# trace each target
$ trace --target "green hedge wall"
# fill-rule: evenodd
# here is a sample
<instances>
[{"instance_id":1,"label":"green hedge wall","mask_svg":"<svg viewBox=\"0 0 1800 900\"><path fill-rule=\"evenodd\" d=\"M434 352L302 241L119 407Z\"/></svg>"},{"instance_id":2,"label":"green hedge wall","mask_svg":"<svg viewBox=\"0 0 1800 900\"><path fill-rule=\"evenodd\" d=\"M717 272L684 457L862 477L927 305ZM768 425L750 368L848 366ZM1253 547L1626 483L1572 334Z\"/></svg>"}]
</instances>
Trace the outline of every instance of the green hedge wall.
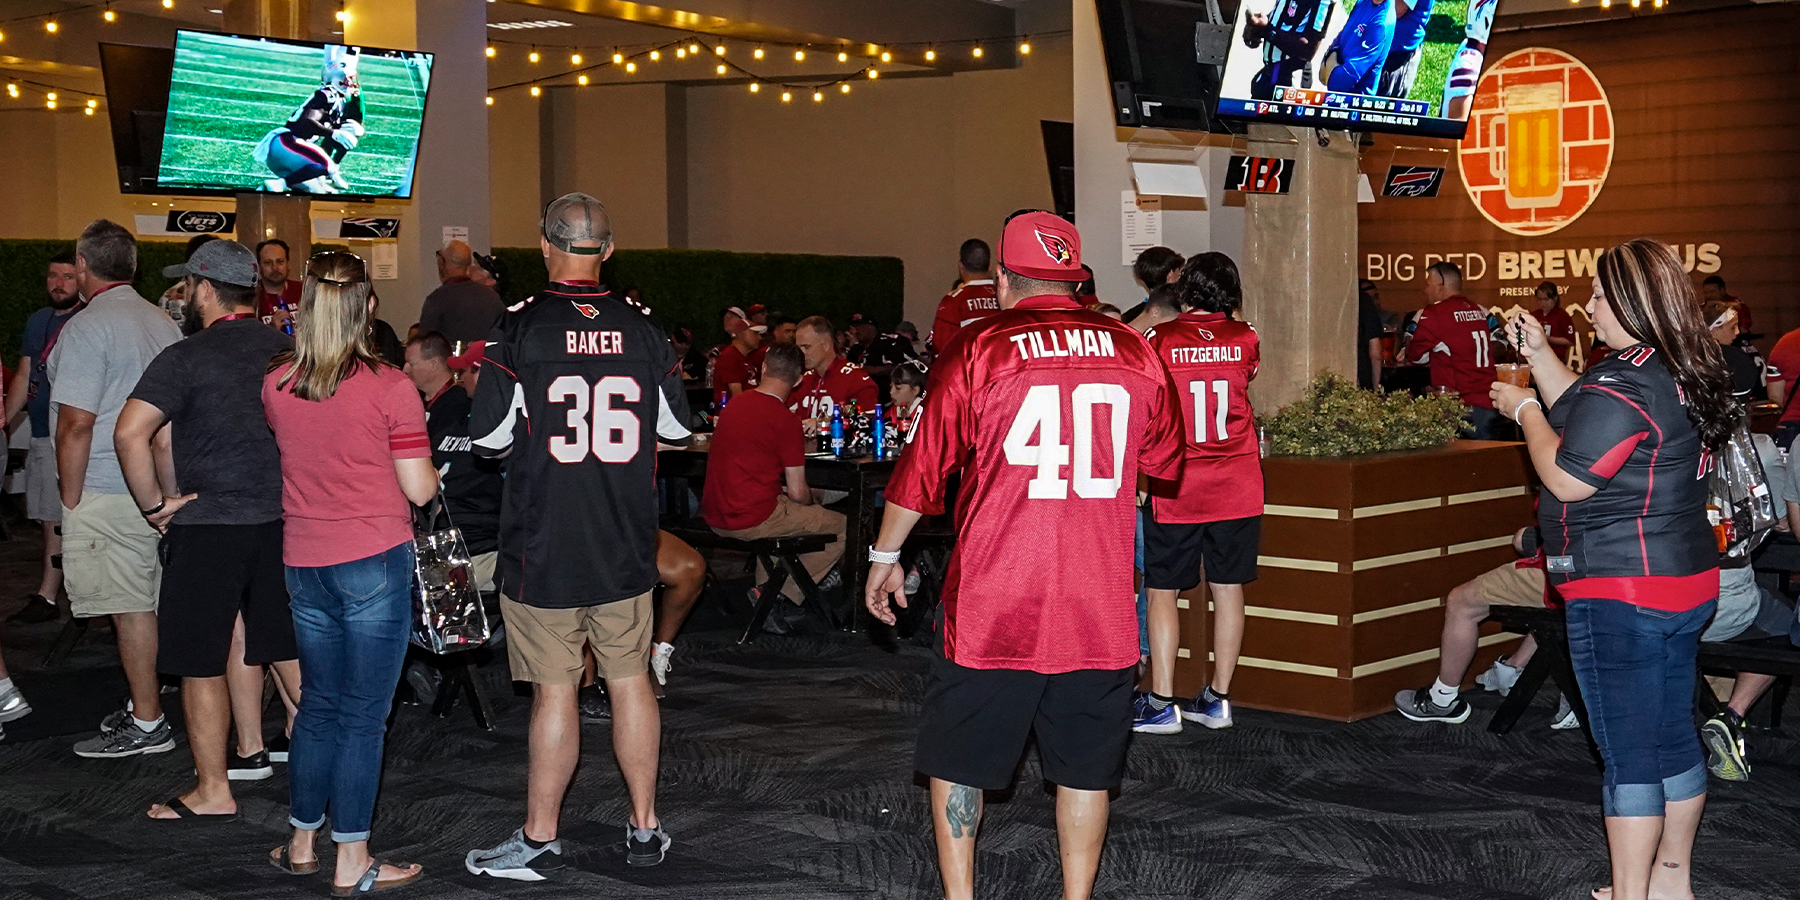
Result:
<instances>
[{"instance_id":1,"label":"green hedge wall","mask_svg":"<svg viewBox=\"0 0 1800 900\"><path fill-rule=\"evenodd\" d=\"M621 290L636 288L666 328L692 327L698 344L704 347L727 339L720 326L724 308L762 303L770 309L798 317L823 314L842 328L852 313L867 313L885 330L901 319L904 299L904 264L897 258L665 249L620 249L604 264L603 280ZM532 248L496 248L509 271L508 302L519 300L543 285L547 276L540 249Z\"/></svg>"},{"instance_id":2,"label":"green hedge wall","mask_svg":"<svg viewBox=\"0 0 1800 900\"><path fill-rule=\"evenodd\" d=\"M842 328L853 312L868 313L885 330L901 319L904 295L904 267L898 258L663 249L619 250L605 265L604 279L621 290L636 287L666 328L692 327L701 347L726 340L719 326L723 308L761 303L792 316L825 315ZM0 240L0 355L11 365L17 356L24 320L45 303L44 276L49 258L72 246L72 242L48 240ZM146 241L139 244L139 273L134 283L140 294L153 300L169 287L160 270L181 261L184 242ZM497 248L509 271L508 302L519 300L543 284L547 276L540 251L534 248ZM411 323L389 322L402 332ZM340 248L316 243L314 251Z\"/></svg>"}]
</instances>

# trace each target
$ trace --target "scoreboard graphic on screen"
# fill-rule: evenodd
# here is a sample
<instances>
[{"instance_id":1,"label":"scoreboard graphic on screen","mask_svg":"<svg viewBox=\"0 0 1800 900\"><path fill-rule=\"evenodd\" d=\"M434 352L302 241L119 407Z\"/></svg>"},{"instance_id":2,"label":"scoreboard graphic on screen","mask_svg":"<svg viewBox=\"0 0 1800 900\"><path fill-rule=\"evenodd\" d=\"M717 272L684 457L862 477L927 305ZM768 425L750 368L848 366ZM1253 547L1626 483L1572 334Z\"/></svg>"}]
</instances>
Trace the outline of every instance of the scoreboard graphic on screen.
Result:
<instances>
[{"instance_id":1,"label":"scoreboard graphic on screen","mask_svg":"<svg viewBox=\"0 0 1800 900\"><path fill-rule=\"evenodd\" d=\"M1610 106L1600 80L1581 61L1559 50L1529 47L1506 55L1485 71L1475 94L1468 130L1459 150L1459 171L1469 197L1485 218L1504 231L1525 236L1549 234L1575 221L1598 197L1608 174L1613 154L1614 128Z\"/></svg>"}]
</instances>

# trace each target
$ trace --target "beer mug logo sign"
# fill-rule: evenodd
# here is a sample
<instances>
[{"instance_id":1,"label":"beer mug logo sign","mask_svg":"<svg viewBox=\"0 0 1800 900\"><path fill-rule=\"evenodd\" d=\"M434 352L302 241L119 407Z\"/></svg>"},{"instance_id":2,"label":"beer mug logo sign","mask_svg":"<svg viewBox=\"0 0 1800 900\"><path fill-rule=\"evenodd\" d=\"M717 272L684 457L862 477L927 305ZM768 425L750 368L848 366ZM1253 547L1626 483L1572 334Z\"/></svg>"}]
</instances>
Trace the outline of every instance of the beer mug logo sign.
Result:
<instances>
[{"instance_id":1,"label":"beer mug logo sign","mask_svg":"<svg viewBox=\"0 0 1800 900\"><path fill-rule=\"evenodd\" d=\"M1614 125L1606 93L1595 75L1577 59L1561 51L1547 48L1528 48L1508 54L1489 67L1480 80L1471 108L1469 129L1459 151L1459 171L1470 200L1486 219L1509 233L1530 236L1552 233L1575 221L1598 197L1609 171L1613 153Z\"/></svg>"}]
</instances>

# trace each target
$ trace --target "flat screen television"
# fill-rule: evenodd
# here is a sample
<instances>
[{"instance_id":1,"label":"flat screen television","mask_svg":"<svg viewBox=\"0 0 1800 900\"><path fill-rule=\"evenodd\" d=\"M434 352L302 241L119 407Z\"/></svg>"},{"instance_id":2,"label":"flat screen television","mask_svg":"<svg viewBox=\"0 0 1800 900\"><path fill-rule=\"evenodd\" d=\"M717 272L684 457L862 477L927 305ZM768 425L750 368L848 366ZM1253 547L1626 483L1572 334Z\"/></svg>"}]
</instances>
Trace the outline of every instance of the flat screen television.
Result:
<instances>
[{"instance_id":1,"label":"flat screen television","mask_svg":"<svg viewBox=\"0 0 1800 900\"><path fill-rule=\"evenodd\" d=\"M434 55L430 53L185 31L177 32L156 184L163 193L221 193L254 192L343 196L354 198L410 198Z\"/></svg>"},{"instance_id":2,"label":"flat screen television","mask_svg":"<svg viewBox=\"0 0 1800 900\"><path fill-rule=\"evenodd\" d=\"M1242 123L1220 119L1215 112L1230 31L1230 0L1222 8L1217 0L1095 0L1116 124L1124 127L1219 132L1242 132Z\"/></svg>"},{"instance_id":3,"label":"flat screen television","mask_svg":"<svg viewBox=\"0 0 1800 900\"><path fill-rule=\"evenodd\" d=\"M120 189L124 194L159 193L157 171L160 160L170 80L174 54L167 48L101 43L99 49Z\"/></svg>"},{"instance_id":4,"label":"flat screen television","mask_svg":"<svg viewBox=\"0 0 1800 900\"><path fill-rule=\"evenodd\" d=\"M1470 104L1479 79L1498 0L1240 0L1217 109L1221 116L1282 124L1460 139L1466 130Z\"/></svg>"}]
</instances>

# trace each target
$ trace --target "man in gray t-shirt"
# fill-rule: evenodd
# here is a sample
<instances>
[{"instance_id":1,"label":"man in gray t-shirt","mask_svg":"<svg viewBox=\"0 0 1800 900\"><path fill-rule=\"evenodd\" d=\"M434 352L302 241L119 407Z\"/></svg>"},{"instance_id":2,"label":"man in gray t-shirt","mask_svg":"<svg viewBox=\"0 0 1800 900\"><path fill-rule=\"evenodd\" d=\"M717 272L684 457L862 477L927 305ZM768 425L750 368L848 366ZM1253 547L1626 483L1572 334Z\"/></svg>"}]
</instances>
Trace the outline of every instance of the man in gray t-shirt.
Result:
<instances>
[{"instance_id":1,"label":"man in gray t-shirt","mask_svg":"<svg viewBox=\"0 0 1800 900\"><path fill-rule=\"evenodd\" d=\"M75 744L77 756L111 758L168 751L175 745L168 724L163 720L156 671L158 636L156 613L161 573L157 550L159 536L129 494L115 453L113 434L118 415L147 365L161 350L182 337L169 317L130 287L137 265L137 243L128 230L107 220L96 220L85 229L77 243L76 285L90 304L65 326L46 363L63 514L65 587L74 617L112 616L132 700L125 709L107 717L99 736Z\"/></svg>"},{"instance_id":2,"label":"man in gray t-shirt","mask_svg":"<svg viewBox=\"0 0 1800 900\"><path fill-rule=\"evenodd\" d=\"M419 322L419 333L439 332L455 345L487 340L504 312L504 303L494 290L471 280L469 274L473 259L473 250L463 241L452 241L436 255L442 285L428 295L422 306Z\"/></svg>"}]
</instances>

